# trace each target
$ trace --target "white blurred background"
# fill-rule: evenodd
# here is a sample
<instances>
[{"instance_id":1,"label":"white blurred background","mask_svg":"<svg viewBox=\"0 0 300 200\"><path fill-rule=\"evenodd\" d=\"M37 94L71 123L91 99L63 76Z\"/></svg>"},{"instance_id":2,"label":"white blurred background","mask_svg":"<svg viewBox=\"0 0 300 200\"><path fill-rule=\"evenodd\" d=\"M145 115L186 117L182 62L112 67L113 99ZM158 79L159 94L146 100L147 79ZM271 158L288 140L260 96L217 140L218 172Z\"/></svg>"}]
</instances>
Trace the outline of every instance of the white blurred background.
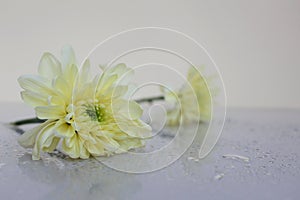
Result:
<instances>
[{"instance_id":1,"label":"white blurred background","mask_svg":"<svg viewBox=\"0 0 300 200\"><path fill-rule=\"evenodd\" d=\"M1 96L0 101L21 101L19 94L20 88L16 80L21 74L32 74L37 72L37 67L40 57L44 51L49 51L58 56L63 45L70 44L74 47L78 60L81 61L95 45L112 35L125 30L138 27L155 26L170 28L186 33L195 39L205 47L219 67L227 90L228 106L237 107L269 107L300 108L300 54L300 0L278 0L232 1L164 1L160 0L144 1L140 0L130 1L81 1L61 0L35 1L31 0L21 1L5 1L1 0L0 5L0 84Z\"/></svg>"}]
</instances>

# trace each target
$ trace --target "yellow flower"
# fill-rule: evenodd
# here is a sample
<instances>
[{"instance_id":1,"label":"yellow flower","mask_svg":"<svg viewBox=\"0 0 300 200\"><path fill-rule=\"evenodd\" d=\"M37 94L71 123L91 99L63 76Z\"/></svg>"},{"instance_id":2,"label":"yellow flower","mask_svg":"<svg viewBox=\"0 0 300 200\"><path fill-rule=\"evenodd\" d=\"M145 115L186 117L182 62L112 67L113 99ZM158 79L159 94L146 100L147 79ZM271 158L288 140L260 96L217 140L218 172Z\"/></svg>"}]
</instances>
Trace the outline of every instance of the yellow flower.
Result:
<instances>
[{"instance_id":1,"label":"yellow flower","mask_svg":"<svg viewBox=\"0 0 300 200\"><path fill-rule=\"evenodd\" d=\"M143 138L148 137L152 128L139 119L143 111L136 102L127 100L125 96L127 92L127 83L125 78L134 72L124 64L120 64L104 71L100 76L90 77L90 65L88 59L84 64L79 74L73 50L70 46L62 49L62 62L60 63L51 53L45 53L42 57L38 68L39 75L28 75L22 76L18 79L20 86L25 90L20 93L24 101L35 108L36 114L39 119L45 119L46 122L24 133L19 139L19 144L26 148L33 148L32 157L35 160L40 159L40 151L51 152L56 148L61 148L61 150L72 158L89 158L90 155L95 156L107 156L112 154L125 152L130 149L143 146Z\"/></svg>"},{"instance_id":2,"label":"yellow flower","mask_svg":"<svg viewBox=\"0 0 300 200\"><path fill-rule=\"evenodd\" d=\"M194 67L190 67L188 72L187 79L187 83L182 86L178 91L172 92L167 90L163 90L165 99L168 102L174 104L173 108L167 111L167 123L170 125L177 125L182 122L187 123L195 121L206 121L210 119L211 115L211 95L207 85L204 79L200 74Z\"/></svg>"}]
</instances>

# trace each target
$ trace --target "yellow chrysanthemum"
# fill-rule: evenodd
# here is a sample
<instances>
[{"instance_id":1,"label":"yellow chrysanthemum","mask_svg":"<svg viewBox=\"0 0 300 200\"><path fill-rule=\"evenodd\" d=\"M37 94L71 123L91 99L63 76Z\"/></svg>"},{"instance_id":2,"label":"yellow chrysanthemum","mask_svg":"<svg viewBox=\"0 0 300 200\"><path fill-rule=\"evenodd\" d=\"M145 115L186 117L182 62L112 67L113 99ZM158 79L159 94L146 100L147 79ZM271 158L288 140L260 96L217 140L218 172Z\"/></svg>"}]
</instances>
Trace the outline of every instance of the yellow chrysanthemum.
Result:
<instances>
[{"instance_id":1,"label":"yellow chrysanthemum","mask_svg":"<svg viewBox=\"0 0 300 200\"><path fill-rule=\"evenodd\" d=\"M32 157L35 160L40 159L40 151L50 152L59 146L63 152L73 158L80 158L87 159L90 155L97 156L110 155L114 153L118 153L125 152L130 149L143 146L143 138L147 137L152 128L140 120L142 113L142 109L136 102L127 100L124 95L127 93L127 83L124 77L134 73L131 69L122 64L115 66L104 71L101 76L91 77L89 73L90 69L89 62L86 60L79 74L76 64L74 52L71 47L64 47L62 53L62 64L51 53L45 53L42 57L39 66L39 75L22 76L18 79L20 86L25 90L20 93L25 102L34 107L38 118L47 120L46 122L24 133L19 139L19 143L26 148L33 148Z\"/></svg>"},{"instance_id":2,"label":"yellow chrysanthemum","mask_svg":"<svg viewBox=\"0 0 300 200\"><path fill-rule=\"evenodd\" d=\"M188 84L184 84L182 88L175 92L172 92L167 90L163 90L165 99L168 102L174 104L174 107L170 110L167 111L167 123L170 125L177 125L181 123L179 122L187 123L195 121L205 121L210 119L211 115L211 97L210 92L204 79L200 74L194 67L190 67L188 73L187 78Z\"/></svg>"}]
</instances>

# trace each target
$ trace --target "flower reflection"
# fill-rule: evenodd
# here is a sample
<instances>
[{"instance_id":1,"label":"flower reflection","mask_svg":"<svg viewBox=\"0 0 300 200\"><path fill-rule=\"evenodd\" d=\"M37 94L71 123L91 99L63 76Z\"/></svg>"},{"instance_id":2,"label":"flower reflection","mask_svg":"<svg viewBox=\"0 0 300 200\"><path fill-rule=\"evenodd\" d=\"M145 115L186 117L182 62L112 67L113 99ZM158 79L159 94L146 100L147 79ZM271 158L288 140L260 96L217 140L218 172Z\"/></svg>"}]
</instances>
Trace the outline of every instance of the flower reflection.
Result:
<instances>
[{"instance_id":1,"label":"flower reflection","mask_svg":"<svg viewBox=\"0 0 300 200\"><path fill-rule=\"evenodd\" d=\"M140 189L140 185L132 174L127 174L113 170L105 166L95 159L83 160L75 160L59 158L59 153L50 154L44 155L42 160L35 162L31 160L31 157L28 153L18 159L18 165L22 171L25 174L35 181L47 184L54 188L45 196L42 198L49 199L123 199L124 196L129 197Z\"/></svg>"}]
</instances>

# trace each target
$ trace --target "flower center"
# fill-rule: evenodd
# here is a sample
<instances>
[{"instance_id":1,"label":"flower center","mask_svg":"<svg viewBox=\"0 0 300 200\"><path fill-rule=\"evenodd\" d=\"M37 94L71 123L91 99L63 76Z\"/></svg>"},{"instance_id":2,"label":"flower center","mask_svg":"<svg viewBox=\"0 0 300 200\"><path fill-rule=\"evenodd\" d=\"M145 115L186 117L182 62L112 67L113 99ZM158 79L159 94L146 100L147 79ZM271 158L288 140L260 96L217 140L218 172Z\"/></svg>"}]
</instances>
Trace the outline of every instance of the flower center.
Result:
<instances>
[{"instance_id":1,"label":"flower center","mask_svg":"<svg viewBox=\"0 0 300 200\"><path fill-rule=\"evenodd\" d=\"M101 122L105 120L105 115L106 111L105 110L105 105L103 104L99 104L101 105L85 105L86 111L85 109L85 113L89 116L91 120Z\"/></svg>"}]
</instances>

